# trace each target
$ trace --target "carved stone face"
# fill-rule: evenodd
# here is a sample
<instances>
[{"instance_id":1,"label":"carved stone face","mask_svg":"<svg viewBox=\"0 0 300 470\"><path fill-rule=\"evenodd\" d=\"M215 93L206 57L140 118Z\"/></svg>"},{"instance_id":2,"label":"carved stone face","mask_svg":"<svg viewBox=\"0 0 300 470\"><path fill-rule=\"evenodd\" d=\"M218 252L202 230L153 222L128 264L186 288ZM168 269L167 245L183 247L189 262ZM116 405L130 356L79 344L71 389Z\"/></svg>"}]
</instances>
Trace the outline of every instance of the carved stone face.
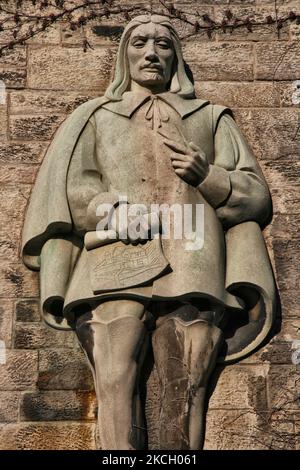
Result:
<instances>
[{"instance_id":1,"label":"carved stone face","mask_svg":"<svg viewBox=\"0 0 300 470\"><path fill-rule=\"evenodd\" d=\"M149 87L165 86L169 81L171 77L173 60L175 55L171 35L167 27L158 24L150 23L138 26L132 33L129 42L127 52L131 79L142 86Z\"/></svg>"}]
</instances>

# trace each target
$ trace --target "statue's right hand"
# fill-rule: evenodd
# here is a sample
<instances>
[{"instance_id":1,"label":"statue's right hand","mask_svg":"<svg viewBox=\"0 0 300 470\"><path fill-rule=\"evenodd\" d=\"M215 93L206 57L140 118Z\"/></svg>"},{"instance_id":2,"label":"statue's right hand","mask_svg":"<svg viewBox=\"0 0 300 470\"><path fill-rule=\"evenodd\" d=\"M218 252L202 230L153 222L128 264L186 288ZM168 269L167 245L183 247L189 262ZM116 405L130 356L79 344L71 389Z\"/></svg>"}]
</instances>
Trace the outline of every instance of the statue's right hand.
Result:
<instances>
[{"instance_id":1,"label":"statue's right hand","mask_svg":"<svg viewBox=\"0 0 300 470\"><path fill-rule=\"evenodd\" d=\"M130 243L135 245L139 243L144 243L151 239L161 231L161 222L158 214L148 212L148 210L143 211L139 211L139 214L133 214L130 205L126 207L127 213L121 205L115 209L112 220L113 226L117 233L118 237L123 243L128 244Z\"/></svg>"}]
</instances>

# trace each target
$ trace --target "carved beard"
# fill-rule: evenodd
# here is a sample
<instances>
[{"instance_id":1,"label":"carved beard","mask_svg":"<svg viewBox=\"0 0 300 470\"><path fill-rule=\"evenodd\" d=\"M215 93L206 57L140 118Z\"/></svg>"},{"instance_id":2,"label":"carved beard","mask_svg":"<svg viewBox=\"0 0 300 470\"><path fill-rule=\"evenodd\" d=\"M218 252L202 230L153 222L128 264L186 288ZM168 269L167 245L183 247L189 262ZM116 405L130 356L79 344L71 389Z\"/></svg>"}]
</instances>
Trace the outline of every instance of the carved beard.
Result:
<instances>
[{"instance_id":1,"label":"carved beard","mask_svg":"<svg viewBox=\"0 0 300 470\"><path fill-rule=\"evenodd\" d=\"M162 73L161 73L157 71L153 70L153 72L148 71L144 71L145 81L150 82L154 82L154 83L158 82L161 83L164 79Z\"/></svg>"}]
</instances>

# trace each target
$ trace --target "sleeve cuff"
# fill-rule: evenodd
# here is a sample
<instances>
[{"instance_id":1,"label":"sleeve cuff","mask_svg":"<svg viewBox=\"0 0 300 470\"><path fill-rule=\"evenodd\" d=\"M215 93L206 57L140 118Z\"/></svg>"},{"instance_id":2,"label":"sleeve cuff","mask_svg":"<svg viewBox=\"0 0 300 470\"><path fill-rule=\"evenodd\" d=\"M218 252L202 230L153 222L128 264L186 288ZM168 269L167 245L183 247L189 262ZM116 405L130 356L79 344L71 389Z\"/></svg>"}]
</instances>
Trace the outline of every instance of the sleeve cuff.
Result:
<instances>
[{"instance_id":1,"label":"sleeve cuff","mask_svg":"<svg viewBox=\"0 0 300 470\"><path fill-rule=\"evenodd\" d=\"M212 207L216 208L220 206L228 197L231 191L231 184L229 174L229 172L223 168L216 165L209 165L209 172L207 176L198 187L199 190Z\"/></svg>"}]
</instances>

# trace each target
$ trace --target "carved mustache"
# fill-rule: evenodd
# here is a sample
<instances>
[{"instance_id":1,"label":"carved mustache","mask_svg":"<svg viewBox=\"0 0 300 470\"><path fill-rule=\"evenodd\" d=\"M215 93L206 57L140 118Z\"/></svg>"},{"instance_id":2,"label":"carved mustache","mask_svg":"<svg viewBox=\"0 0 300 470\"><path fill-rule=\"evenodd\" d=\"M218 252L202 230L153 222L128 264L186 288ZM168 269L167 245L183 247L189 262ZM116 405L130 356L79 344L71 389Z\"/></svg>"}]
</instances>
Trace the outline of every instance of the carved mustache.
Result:
<instances>
[{"instance_id":1,"label":"carved mustache","mask_svg":"<svg viewBox=\"0 0 300 470\"><path fill-rule=\"evenodd\" d=\"M147 64L141 67L142 71L144 69L151 69L157 71L162 71L162 68L160 64L156 64L150 63L151 64Z\"/></svg>"}]
</instances>

